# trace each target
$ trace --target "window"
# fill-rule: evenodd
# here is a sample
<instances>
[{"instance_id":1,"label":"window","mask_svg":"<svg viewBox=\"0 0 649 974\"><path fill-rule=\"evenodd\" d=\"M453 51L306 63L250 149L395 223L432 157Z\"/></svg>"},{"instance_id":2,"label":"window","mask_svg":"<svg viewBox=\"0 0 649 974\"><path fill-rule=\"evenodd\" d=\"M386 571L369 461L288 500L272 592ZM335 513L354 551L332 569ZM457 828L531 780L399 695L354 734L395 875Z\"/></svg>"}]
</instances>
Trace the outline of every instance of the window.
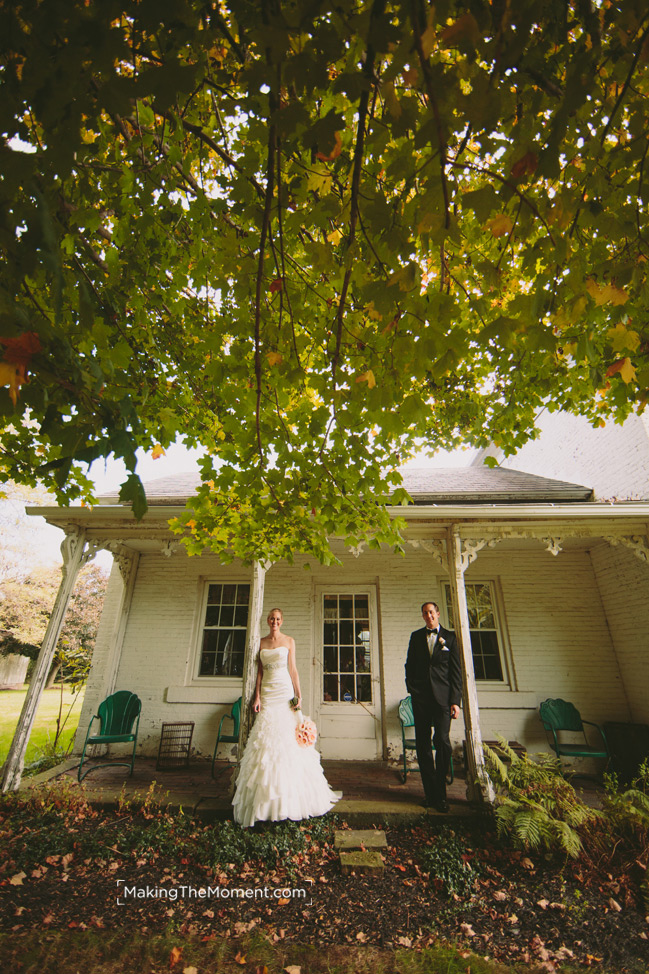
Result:
<instances>
[{"instance_id":1,"label":"window","mask_svg":"<svg viewBox=\"0 0 649 974\"><path fill-rule=\"evenodd\" d=\"M371 654L371 636L370 627L369 594L323 594L323 701L328 702L372 702Z\"/></svg>"},{"instance_id":2,"label":"window","mask_svg":"<svg viewBox=\"0 0 649 974\"><path fill-rule=\"evenodd\" d=\"M476 680L499 682L504 682L503 668L492 585L488 583L465 583L474 668ZM444 584L447 614L450 628L455 629L451 599L450 584Z\"/></svg>"},{"instance_id":3,"label":"window","mask_svg":"<svg viewBox=\"0 0 649 974\"><path fill-rule=\"evenodd\" d=\"M231 676L242 676L247 628L250 591L250 584L225 584L216 583L207 585L207 590L198 673L198 677Z\"/></svg>"}]
</instances>

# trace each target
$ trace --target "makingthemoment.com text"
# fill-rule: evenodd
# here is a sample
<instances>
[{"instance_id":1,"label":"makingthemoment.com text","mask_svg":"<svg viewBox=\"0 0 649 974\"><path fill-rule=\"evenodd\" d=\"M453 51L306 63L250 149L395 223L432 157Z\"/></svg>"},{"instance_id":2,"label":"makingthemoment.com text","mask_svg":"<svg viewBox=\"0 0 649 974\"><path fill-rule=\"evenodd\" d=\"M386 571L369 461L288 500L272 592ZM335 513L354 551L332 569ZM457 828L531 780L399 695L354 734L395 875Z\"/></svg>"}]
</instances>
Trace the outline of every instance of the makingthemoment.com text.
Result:
<instances>
[{"instance_id":1,"label":"makingthemoment.com text","mask_svg":"<svg viewBox=\"0 0 649 974\"><path fill-rule=\"evenodd\" d=\"M199 900L222 899L254 899L277 900L306 899L311 891L304 888L292 888L258 887L242 888L222 886L195 887L188 885L163 886L151 885L142 886L134 885L127 885L123 880L118 880L118 895L120 900L162 899L172 901L180 899L195 899Z\"/></svg>"}]
</instances>

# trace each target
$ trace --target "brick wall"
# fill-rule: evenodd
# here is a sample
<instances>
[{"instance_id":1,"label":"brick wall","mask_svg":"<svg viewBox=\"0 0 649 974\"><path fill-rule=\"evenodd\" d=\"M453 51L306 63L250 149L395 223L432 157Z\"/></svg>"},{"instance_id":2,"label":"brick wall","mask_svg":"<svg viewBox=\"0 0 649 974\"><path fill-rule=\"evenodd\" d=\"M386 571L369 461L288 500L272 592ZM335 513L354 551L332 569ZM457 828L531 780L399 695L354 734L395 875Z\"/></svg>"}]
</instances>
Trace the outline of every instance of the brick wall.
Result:
<instances>
[{"instance_id":1,"label":"brick wall","mask_svg":"<svg viewBox=\"0 0 649 974\"><path fill-rule=\"evenodd\" d=\"M609 630L627 694L630 718L633 722L649 723L649 565L644 563L627 548L620 546L612 547L604 543L592 550L591 556L602 601L605 606ZM625 721L625 717L613 714L611 719Z\"/></svg>"},{"instance_id":2,"label":"brick wall","mask_svg":"<svg viewBox=\"0 0 649 974\"><path fill-rule=\"evenodd\" d=\"M595 429L583 418L564 413L545 411L539 418L540 437L527 444L513 457L499 459L500 465L547 477L593 487L597 499L649 499L649 411L643 416L632 415L622 426L609 421L605 427Z\"/></svg>"},{"instance_id":3,"label":"brick wall","mask_svg":"<svg viewBox=\"0 0 649 974\"><path fill-rule=\"evenodd\" d=\"M603 593L608 607L611 599L603 578L617 568L606 565L605 552L594 563L586 550L568 550L553 558L540 544L531 542L511 547L506 543L482 552L467 574L467 580L495 580L500 590L503 633L510 646L514 673L513 688L479 688L483 737L516 738L533 750L545 748L545 737L537 715L538 702L551 695L572 700L588 720L630 719L631 713L621 676L634 686L636 662L630 625L624 646L615 623L615 645L608 628ZM115 688L133 688L143 700L139 750L156 754L163 720L195 720L194 745L205 754L211 754L220 717L240 694L238 680L227 680L217 686L184 689L191 676L202 576L215 580L248 580L248 570L235 566L221 566L213 555L189 558L181 551L168 558L155 554L142 554ZM420 603L431 598L442 604L444 572L429 553L409 547L404 558L387 551L362 553L358 559L340 549L344 566L304 570L302 558L294 566L274 565L266 576L264 613L277 604L285 611L284 630L295 638L305 711L319 717L320 664L314 666L315 649L314 610L316 585L375 585L381 605L379 622L384 666L383 706L389 757L398 758L402 748L397 712L399 700L405 695L404 664L410 632L421 625ZM110 667L109 643L120 601L122 581L111 576L91 679L100 682ZM90 686L81 724L83 731L97 703ZM452 739L459 748L463 737L462 719L453 723Z\"/></svg>"}]
</instances>

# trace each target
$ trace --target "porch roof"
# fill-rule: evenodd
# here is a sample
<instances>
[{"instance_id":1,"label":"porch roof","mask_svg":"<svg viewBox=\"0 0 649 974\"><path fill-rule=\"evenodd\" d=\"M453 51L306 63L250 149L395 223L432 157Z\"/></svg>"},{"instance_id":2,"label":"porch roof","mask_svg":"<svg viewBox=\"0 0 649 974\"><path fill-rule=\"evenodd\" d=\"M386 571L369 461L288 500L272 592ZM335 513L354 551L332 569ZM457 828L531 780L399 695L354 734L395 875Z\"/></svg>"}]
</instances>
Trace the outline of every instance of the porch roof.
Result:
<instances>
[{"instance_id":1,"label":"porch roof","mask_svg":"<svg viewBox=\"0 0 649 974\"><path fill-rule=\"evenodd\" d=\"M432 504L525 503L571 503L589 501L592 497L592 488L542 477L516 470L483 467L442 468L410 467L402 469L403 485L417 505ZM201 482L199 472L193 471L148 481L144 485L149 506L183 506L196 492ZM127 506L120 504L117 493L100 497L101 504Z\"/></svg>"}]
</instances>

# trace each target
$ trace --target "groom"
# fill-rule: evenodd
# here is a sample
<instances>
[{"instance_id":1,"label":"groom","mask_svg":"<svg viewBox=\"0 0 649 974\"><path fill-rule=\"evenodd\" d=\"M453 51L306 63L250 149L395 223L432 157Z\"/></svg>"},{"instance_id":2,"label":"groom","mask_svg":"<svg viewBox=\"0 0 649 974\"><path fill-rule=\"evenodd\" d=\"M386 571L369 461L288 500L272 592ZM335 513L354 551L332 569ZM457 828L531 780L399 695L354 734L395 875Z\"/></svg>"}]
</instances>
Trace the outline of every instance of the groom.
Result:
<instances>
[{"instance_id":1,"label":"groom","mask_svg":"<svg viewBox=\"0 0 649 974\"><path fill-rule=\"evenodd\" d=\"M459 651L454 633L441 627L439 607L433 602L426 602L421 606L425 627L414 631L411 635L405 667L407 690L411 694L415 728L416 751L425 794L424 806L436 808L439 812L448 812L449 808L446 798L446 779L451 759L450 720L459 717L462 692L462 676ZM435 760L432 753L431 728L434 728Z\"/></svg>"}]
</instances>

